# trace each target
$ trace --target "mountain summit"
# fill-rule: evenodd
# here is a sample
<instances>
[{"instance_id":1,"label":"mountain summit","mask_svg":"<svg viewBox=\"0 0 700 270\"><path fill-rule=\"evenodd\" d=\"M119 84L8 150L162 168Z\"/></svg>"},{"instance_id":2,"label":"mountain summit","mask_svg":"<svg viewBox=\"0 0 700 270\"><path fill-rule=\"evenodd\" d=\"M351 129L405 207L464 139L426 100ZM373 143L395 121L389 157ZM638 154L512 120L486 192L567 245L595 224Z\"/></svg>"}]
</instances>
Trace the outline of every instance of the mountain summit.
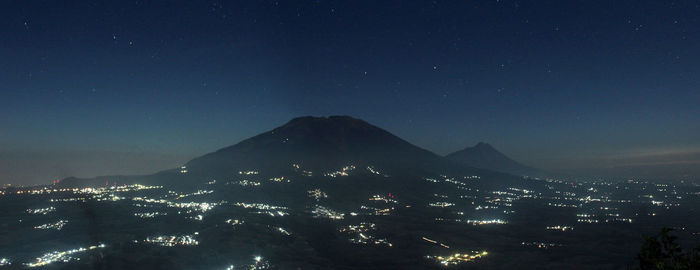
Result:
<instances>
[{"instance_id":1,"label":"mountain summit","mask_svg":"<svg viewBox=\"0 0 700 270\"><path fill-rule=\"evenodd\" d=\"M258 169L263 166L267 169L275 169L290 168L294 163L306 168L320 169L336 168L348 165L376 166L402 168L420 167L440 163L442 158L431 152L418 147L384 130L359 119L346 116L314 117L308 116L296 118L277 128L242 141L236 144L191 160L185 165L191 172L219 172L224 173L231 170Z\"/></svg>"},{"instance_id":2,"label":"mountain summit","mask_svg":"<svg viewBox=\"0 0 700 270\"><path fill-rule=\"evenodd\" d=\"M468 147L464 149L447 155L446 158L462 164L477 168L509 173L517 175L528 175L530 176L543 174L540 170L521 164L503 154L487 143L481 142L472 147Z\"/></svg>"}]
</instances>

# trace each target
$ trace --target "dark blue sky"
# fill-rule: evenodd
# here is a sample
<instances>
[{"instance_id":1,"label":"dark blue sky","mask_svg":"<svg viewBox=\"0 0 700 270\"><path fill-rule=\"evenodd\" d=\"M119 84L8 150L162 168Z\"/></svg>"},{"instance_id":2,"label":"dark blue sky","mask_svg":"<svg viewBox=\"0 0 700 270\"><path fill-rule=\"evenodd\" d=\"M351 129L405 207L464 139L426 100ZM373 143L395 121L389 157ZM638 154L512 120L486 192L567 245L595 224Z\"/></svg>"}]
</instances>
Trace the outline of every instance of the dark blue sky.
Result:
<instances>
[{"instance_id":1,"label":"dark blue sky","mask_svg":"<svg viewBox=\"0 0 700 270\"><path fill-rule=\"evenodd\" d=\"M367 120L425 148L443 154L486 141L524 163L549 169L566 169L588 167L631 156L700 152L700 2L692 1L503 1L246 1L234 2L204 1L3 1L0 5L0 159L0 183L35 183L72 175L85 176L119 173L145 173L173 167L191 158L237 142L302 115L349 115Z\"/></svg>"}]
</instances>

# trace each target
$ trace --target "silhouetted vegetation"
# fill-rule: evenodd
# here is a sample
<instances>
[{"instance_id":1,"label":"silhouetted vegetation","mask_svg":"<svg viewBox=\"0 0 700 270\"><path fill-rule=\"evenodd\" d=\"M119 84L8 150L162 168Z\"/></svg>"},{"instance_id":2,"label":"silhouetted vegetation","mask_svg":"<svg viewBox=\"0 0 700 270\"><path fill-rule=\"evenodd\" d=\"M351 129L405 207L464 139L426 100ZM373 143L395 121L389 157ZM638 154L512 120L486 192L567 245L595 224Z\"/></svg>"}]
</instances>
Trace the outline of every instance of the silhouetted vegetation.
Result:
<instances>
[{"instance_id":1,"label":"silhouetted vegetation","mask_svg":"<svg viewBox=\"0 0 700 270\"><path fill-rule=\"evenodd\" d=\"M639 261L639 269L645 270L650 269L666 270L667 269L679 270L690 269L700 269L700 247L691 249L686 251L682 249L681 245L676 242L677 237L670 233L674 230L670 228L662 228L660 232L654 236L644 236L644 242L637 256Z\"/></svg>"}]
</instances>

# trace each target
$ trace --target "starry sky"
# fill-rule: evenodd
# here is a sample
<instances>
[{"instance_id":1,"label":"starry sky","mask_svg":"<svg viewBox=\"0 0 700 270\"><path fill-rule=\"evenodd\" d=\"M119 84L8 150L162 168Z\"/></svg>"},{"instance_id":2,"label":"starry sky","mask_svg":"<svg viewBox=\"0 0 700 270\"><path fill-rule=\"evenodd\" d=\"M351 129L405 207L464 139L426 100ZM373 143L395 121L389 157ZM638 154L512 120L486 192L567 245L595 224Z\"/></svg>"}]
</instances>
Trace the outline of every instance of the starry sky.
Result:
<instances>
[{"instance_id":1,"label":"starry sky","mask_svg":"<svg viewBox=\"0 0 700 270\"><path fill-rule=\"evenodd\" d=\"M68 176L147 173L178 166L187 160L281 125L293 117L308 115L349 115L366 120L424 148L442 155L484 141L525 164L558 171L622 164L631 161L700 163L700 30L700 2L694 1L498 1L5 1L0 2L0 183L34 184Z\"/></svg>"}]
</instances>

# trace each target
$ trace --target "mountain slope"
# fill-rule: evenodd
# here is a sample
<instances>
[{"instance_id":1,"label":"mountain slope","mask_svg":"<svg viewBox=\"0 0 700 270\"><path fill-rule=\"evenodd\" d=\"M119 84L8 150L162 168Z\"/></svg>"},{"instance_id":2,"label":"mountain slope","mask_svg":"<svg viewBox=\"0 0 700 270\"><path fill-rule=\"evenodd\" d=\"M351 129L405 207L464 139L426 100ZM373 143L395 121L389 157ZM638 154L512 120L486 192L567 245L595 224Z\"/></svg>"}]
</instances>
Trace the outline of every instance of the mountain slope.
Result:
<instances>
[{"instance_id":1,"label":"mountain slope","mask_svg":"<svg viewBox=\"0 0 700 270\"><path fill-rule=\"evenodd\" d=\"M480 142L472 147L468 147L464 149L447 155L446 158L453 161L469 166L477 168L485 169L519 175L538 176L543 174L543 172L537 169L518 163L497 150L489 144L482 142Z\"/></svg>"},{"instance_id":2,"label":"mountain slope","mask_svg":"<svg viewBox=\"0 0 700 270\"><path fill-rule=\"evenodd\" d=\"M284 125L240 142L236 144L191 160L185 165L192 173L211 172L225 172L234 169L276 169L291 168L292 164L297 164L305 168L325 170L349 165L364 166L377 166L395 168L413 168L438 166L445 161L436 154L413 145L386 131L361 120L346 116L316 117L308 117L294 118Z\"/></svg>"}]
</instances>

